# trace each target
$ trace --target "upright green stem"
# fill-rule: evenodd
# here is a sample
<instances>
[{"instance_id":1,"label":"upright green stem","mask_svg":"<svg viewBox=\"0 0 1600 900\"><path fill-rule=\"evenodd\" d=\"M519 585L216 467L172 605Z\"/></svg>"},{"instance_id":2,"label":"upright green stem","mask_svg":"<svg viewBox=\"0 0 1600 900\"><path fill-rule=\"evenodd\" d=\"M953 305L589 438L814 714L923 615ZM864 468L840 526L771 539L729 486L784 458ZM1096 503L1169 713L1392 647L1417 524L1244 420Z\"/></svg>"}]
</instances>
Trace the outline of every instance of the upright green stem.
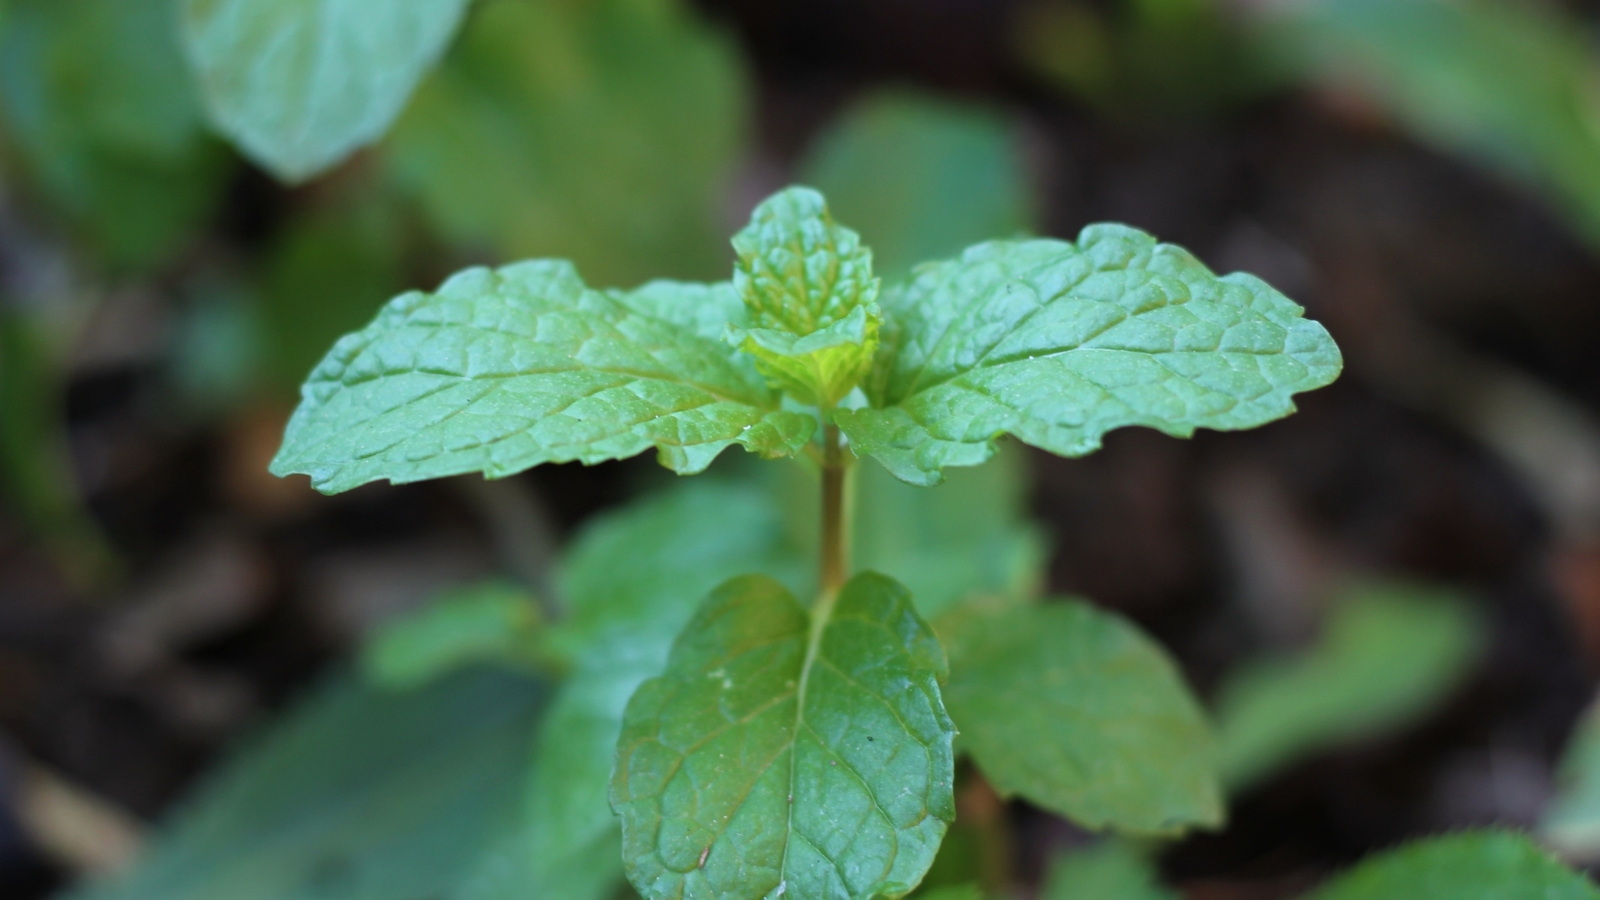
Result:
<instances>
[{"instance_id":1,"label":"upright green stem","mask_svg":"<svg viewBox=\"0 0 1600 900\"><path fill-rule=\"evenodd\" d=\"M848 535L846 525L846 464L837 426L829 422L823 428L821 568L821 587L825 594L835 592L845 583L848 574Z\"/></svg>"}]
</instances>

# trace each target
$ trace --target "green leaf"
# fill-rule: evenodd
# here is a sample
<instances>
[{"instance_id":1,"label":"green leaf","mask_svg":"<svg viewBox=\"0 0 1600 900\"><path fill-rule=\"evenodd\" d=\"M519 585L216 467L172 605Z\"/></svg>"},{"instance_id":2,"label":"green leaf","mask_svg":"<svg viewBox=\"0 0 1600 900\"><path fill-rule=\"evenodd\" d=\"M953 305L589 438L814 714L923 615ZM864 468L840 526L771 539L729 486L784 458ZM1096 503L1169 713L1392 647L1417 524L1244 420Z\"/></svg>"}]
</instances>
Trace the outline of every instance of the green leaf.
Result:
<instances>
[{"instance_id":1,"label":"green leaf","mask_svg":"<svg viewBox=\"0 0 1600 900\"><path fill-rule=\"evenodd\" d=\"M1199 705L1162 649L1120 618L1074 601L986 610L970 607L939 620L940 632L951 650L951 675L944 694L961 734L961 744L1001 795L1017 795L1090 829L1113 828L1134 833L1171 834L1192 826L1216 826L1224 819L1214 739Z\"/></svg>"},{"instance_id":2,"label":"green leaf","mask_svg":"<svg viewBox=\"0 0 1600 900\"><path fill-rule=\"evenodd\" d=\"M558 579L572 614L550 632L549 643L578 662L555 699L535 748L535 773L530 787L528 815L542 839L528 851L528 866L540 872L559 870L619 827L606 799L612 763L628 700L642 681L663 671L672 640L712 588L737 575L757 570L792 577L794 569L811 565L788 549L780 515L767 494L751 485L696 479L588 523L567 554Z\"/></svg>"},{"instance_id":3,"label":"green leaf","mask_svg":"<svg viewBox=\"0 0 1600 900\"><path fill-rule=\"evenodd\" d=\"M1292 394L1329 384L1342 367L1339 351L1322 326L1301 318L1302 309L1254 276L1238 273L1218 278L1187 252L1123 225L1086 227L1075 244L1051 240L984 243L968 249L959 258L921 268L910 285L885 292L882 305L888 324L867 392L872 407L837 413L836 420L858 455L873 455L898 477L916 484L936 483L946 465L978 465L994 454L994 439L1005 432L1058 455L1081 456L1096 450L1106 430L1137 424L1186 438L1198 427L1229 430L1255 427L1293 412Z\"/></svg>"},{"instance_id":4,"label":"green leaf","mask_svg":"<svg viewBox=\"0 0 1600 900\"><path fill-rule=\"evenodd\" d=\"M506 663L517 667L534 662L540 620L538 607L525 591L496 581L450 590L414 614L386 625L362 648L362 670L375 685L399 688L415 687L451 671L479 663Z\"/></svg>"},{"instance_id":5,"label":"green leaf","mask_svg":"<svg viewBox=\"0 0 1600 900\"><path fill-rule=\"evenodd\" d=\"M896 90L877 93L854 105L817 140L802 167L805 181L825 194L834 213L857 229L872 250L875 269L889 279L903 277L915 263L951 256L972 243L1034 230L1033 192L1025 171L1017 130L1000 114L983 106L954 104L916 93Z\"/></svg>"},{"instance_id":6,"label":"green leaf","mask_svg":"<svg viewBox=\"0 0 1600 900\"><path fill-rule=\"evenodd\" d=\"M945 672L944 654L902 587L881 576L864 573L809 613L781 584L763 576L738 577L714 591L675 643L665 674L642 685L628 705L612 783L612 804L622 818L624 861L630 879L647 900L780 897L810 900L904 895L922 878L954 813L952 727L940 700L938 680Z\"/></svg>"},{"instance_id":7,"label":"green leaf","mask_svg":"<svg viewBox=\"0 0 1600 900\"><path fill-rule=\"evenodd\" d=\"M1583 875L1570 871L1519 833L1488 829L1422 840L1363 861L1349 872L1305 896L1305 900L1502 900L1506 898L1538 898L1542 900L1594 900L1600 893Z\"/></svg>"},{"instance_id":8,"label":"green leaf","mask_svg":"<svg viewBox=\"0 0 1600 900\"><path fill-rule=\"evenodd\" d=\"M1160 885L1155 869L1151 862L1134 847L1123 841L1106 840L1088 848L1075 850L1057 858L1050 870L1041 900L1178 900L1177 895Z\"/></svg>"},{"instance_id":9,"label":"green leaf","mask_svg":"<svg viewBox=\"0 0 1600 900\"><path fill-rule=\"evenodd\" d=\"M1539 829L1542 841L1562 853L1566 858L1588 862L1600 858L1600 703L1592 703L1578 722L1563 754L1559 769L1556 792L1540 818Z\"/></svg>"},{"instance_id":10,"label":"green leaf","mask_svg":"<svg viewBox=\"0 0 1600 900\"><path fill-rule=\"evenodd\" d=\"M379 139L400 113L421 78L441 56L469 5L469 0L182 0L182 34L212 120L244 153L285 181L300 182L338 163L357 149Z\"/></svg>"},{"instance_id":11,"label":"green leaf","mask_svg":"<svg viewBox=\"0 0 1600 900\"><path fill-rule=\"evenodd\" d=\"M1370 738L1395 729L1436 707L1473 667L1483 642L1482 624L1455 593L1445 590L1398 584L1375 584L1356 589L1336 606L1317 645L1298 657L1259 660L1230 675L1218 691L1217 710L1225 781L1231 790L1239 790L1308 752Z\"/></svg>"},{"instance_id":12,"label":"green leaf","mask_svg":"<svg viewBox=\"0 0 1600 900\"><path fill-rule=\"evenodd\" d=\"M487 253L500 258L569 257L598 285L631 285L656 277L703 279L726 277L724 192L745 147L747 90L735 45L676 0L586 0L582 2L500 0L475 11L451 55L423 85L387 144L388 172L419 201L440 235L480 257Z\"/></svg>"},{"instance_id":13,"label":"green leaf","mask_svg":"<svg viewBox=\"0 0 1600 900\"><path fill-rule=\"evenodd\" d=\"M401 900L450 895L480 864L485 851L519 828L518 793L505 787L521 780L545 690L524 678L482 670L459 673L413 692L376 691L344 678L316 693L215 774L183 807L133 871L111 884L92 886L73 895L81 900L303 900Z\"/></svg>"},{"instance_id":14,"label":"green leaf","mask_svg":"<svg viewBox=\"0 0 1600 900\"><path fill-rule=\"evenodd\" d=\"M169 257L214 205L227 169L219 147L207 137L166 4L149 0L18 0L9 5L5 29L0 34L0 104L7 138L33 185L81 236L113 267L149 268Z\"/></svg>"},{"instance_id":15,"label":"green leaf","mask_svg":"<svg viewBox=\"0 0 1600 900\"><path fill-rule=\"evenodd\" d=\"M315 487L330 494L383 478L397 483L478 471L489 477L504 477L541 463L627 458L655 446L661 463L683 474L701 471L725 448L735 443L764 456L791 455L806 443L815 424L810 416L779 410L777 399L732 349L663 320L640 314L613 296L586 288L570 263L532 260L498 270L470 269L451 278L434 294L411 292L391 301L368 328L342 338L309 378L272 470L275 474L308 473Z\"/></svg>"},{"instance_id":16,"label":"green leaf","mask_svg":"<svg viewBox=\"0 0 1600 900\"><path fill-rule=\"evenodd\" d=\"M732 239L737 255L733 282L748 311L752 327L731 334L773 384L806 404L832 407L852 391L868 371L877 345L880 319L876 302L880 282L872 276L872 255L855 232L834 223L822 195L808 188L791 187L764 200L752 213L750 223Z\"/></svg>"},{"instance_id":17,"label":"green leaf","mask_svg":"<svg viewBox=\"0 0 1600 900\"><path fill-rule=\"evenodd\" d=\"M1317 0L1277 5L1258 38L1261 45L1276 52L1288 66L1366 95L1387 107L1398 123L1425 141L1478 162L1552 197L1592 243L1600 240L1600 138L1593 125L1600 108L1592 87L1600 76L1582 21L1541 5L1495 0L1459 4L1434 0Z\"/></svg>"}]
</instances>

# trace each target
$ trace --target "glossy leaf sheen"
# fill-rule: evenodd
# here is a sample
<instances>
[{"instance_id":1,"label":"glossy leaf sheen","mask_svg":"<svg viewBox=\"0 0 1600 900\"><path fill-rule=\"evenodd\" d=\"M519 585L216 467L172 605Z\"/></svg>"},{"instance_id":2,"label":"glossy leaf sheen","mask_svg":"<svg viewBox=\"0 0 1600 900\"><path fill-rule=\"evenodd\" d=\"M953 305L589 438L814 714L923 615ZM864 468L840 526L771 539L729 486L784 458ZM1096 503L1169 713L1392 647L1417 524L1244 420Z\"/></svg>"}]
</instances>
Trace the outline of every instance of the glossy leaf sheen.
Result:
<instances>
[{"instance_id":1,"label":"glossy leaf sheen","mask_svg":"<svg viewBox=\"0 0 1600 900\"><path fill-rule=\"evenodd\" d=\"M846 900L878 893L899 897L921 881L954 814L952 726L941 704L938 681L945 671L944 654L903 588L885 577L866 573L848 583L819 622L780 584L762 576L738 577L714 591L675 643L665 674L644 684L629 703L613 776L611 802L623 820L623 857L630 879L647 900L674 898Z\"/></svg>"},{"instance_id":2,"label":"glossy leaf sheen","mask_svg":"<svg viewBox=\"0 0 1600 900\"><path fill-rule=\"evenodd\" d=\"M310 474L317 489L333 494L380 478L399 483L475 471L500 478L541 463L579 460L586 463L628 457L655 446L663 464L681 473L699 472L731 443L766 456L790 455L806 442L814 426L811 417L777 410L777 399L733 349L669 321L637 312L616 296L587 289L569 263L535 260L497 270L471 269L454 276L434 294L411 292L391 301L368 328L342 338L308 379L272 472Z\"/></svg>"},{"instance_id":3,"label":"glossy leaf sheen","mask_svg":"<svg viewBox=\"0 0 1600 900\"><path fill-rule=\"evenodd\" d=\"M469 5L469 0L183 0L183 34L210 113L217 126L249 156L286 181L302 181L339 162L355 150L380 138L395 120L423 76L443 52Z\"/></svg>"},{"instance_id":4,"label":"glossy leaf sheen","mask_svg":"<svg viewBox=\"0 0 1600 900\"><path fill-rule=\"evenodd\" d=\"M858 455L872 455L903 480L923 485L937 482L945 465L977 465L993 455L993 440L1004 432L1059 455L1082 456L1098 448L1106 430L1138 424L1184 438L1200 427L1228 430L1258 426L1293 412L1292 394L1329 384L1342 367L1339 351L1322 326L1301 318L1302 309L1265 283L1245 273L1216 277L1187 252L1123 225L1096 225L1083 230L1076 244L1050 240L984 243L968 249L957 259L922 268L910 285L885 292L881 303L889 323L867 392L873 406L837 416Z\"/></svg>"},{"instance_id":5,"label":"glossy leaf sheen","mask_svg":"<svg viewBox=\"0 0 1600 900\"><path fill-rule=\"evenodd\" d=\"M1170 833L1193 825L1219 825L1223 814L1213 738L1200 708L1165 653L1128 623L1081 603L1054 602L990 612L963 611L939 621L950 647L952 671L944 696L961 732L961 744L1002 796L1015 794L1092 829L1110 827L1141 833Z\"/></svg>"},{"instance_id":6,"label":"glossy leaf sheen","mask_svg":"<svg viewBox=\"0 0 1600 900\"><path fill-rule=\"evenodd\" d=\"M733 282L748 311L752 327L735 332L742 349L754 356L758 367L774 384L804 403L831 406L851 391L867 372L878 341L879 318L876 300L880 284L872 275L872 252L861 245L858 234L833 222L822 195L808 188L791 187L766 199L753 211L750 224L732 239L738 256Z\"/></svg>"},{"instance_id":7,"label":"glossy leaf sheen","mask_svg":"<svg viewBox=\"0 0 1600 900\"><path fill-rule=\"evenodd\" d=\"M1418 841L1402 848L1367 859L1322 888L1307 894L1303 900L1506 900L1528 898L1543 900L1597 900L1600 891L1580 874L1572 872L1520 834L1502 831L1480 831Z\"/></svg>"}]
</instances>

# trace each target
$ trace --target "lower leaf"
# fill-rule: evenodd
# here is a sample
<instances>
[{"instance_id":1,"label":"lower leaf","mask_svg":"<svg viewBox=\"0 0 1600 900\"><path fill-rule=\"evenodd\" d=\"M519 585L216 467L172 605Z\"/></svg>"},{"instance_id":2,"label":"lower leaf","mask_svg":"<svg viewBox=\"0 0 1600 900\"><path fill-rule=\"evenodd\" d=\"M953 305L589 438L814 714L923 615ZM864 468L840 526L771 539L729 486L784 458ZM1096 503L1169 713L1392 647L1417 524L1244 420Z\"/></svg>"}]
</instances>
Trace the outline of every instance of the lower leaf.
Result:
<instances>
[{"instance_id":1,"label":"lower leaf","mask_svg":"<svg viewBox=\"0 0 1600 900\"><path fill-rule=\"evenodd\" d=\"M1119 618L1080 603L1055 603L988 611L968 607L940 619L940 632L951 644L952 674L945 691L952 715L961 727L962 745L1002 795L1017 795L1089 828L1160 834L1220 824L1223 814L1214 739L1200 707L1161 648Z\"/></svg>"},{"instance_id":2,"label":"lower leaf","mask_svg":"<svg viewBox=\"0 0 1600 900\"><path fill-rule=\"evenodd\" d=\"M882 575L862 574L808 612L785 587L765 576L736 577L714 591L676 641L664 675L643 683L626 710L611 787L611 803L622 819L624 864L630 879L646 900L777 900L846 900L876 894L899 897L921 881L954 815L952 727L937 684L946 671L944 653L903 587Z\"/></svg>"}]
</instances>

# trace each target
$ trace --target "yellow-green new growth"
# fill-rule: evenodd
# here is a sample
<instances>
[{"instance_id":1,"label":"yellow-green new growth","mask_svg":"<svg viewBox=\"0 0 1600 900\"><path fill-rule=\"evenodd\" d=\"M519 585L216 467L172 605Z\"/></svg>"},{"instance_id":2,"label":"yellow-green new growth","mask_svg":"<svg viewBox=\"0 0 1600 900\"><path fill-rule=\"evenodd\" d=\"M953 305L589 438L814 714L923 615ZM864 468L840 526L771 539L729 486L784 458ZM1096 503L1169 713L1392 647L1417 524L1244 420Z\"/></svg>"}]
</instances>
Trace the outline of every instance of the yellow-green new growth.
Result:
<instances>
[{"instance_id":1,"label":"yellow-green new growth","mask_svg":"<svg viewBox=\"0 0 1600 900\"><path fill-rule=\"evenodd\" d=\"M738 255L733 281L749 314L751 328L732 328L730 337L755 358L757 367L772 384L803 403L829 410L846 397L868 373L877 344L881 318L876 302L880 283L872 274L872 257L855 232L834 223L821 194L809 188L791 187L769 198L754 210L750 224L732 239Z\"/></svg>"}]
</instances>

